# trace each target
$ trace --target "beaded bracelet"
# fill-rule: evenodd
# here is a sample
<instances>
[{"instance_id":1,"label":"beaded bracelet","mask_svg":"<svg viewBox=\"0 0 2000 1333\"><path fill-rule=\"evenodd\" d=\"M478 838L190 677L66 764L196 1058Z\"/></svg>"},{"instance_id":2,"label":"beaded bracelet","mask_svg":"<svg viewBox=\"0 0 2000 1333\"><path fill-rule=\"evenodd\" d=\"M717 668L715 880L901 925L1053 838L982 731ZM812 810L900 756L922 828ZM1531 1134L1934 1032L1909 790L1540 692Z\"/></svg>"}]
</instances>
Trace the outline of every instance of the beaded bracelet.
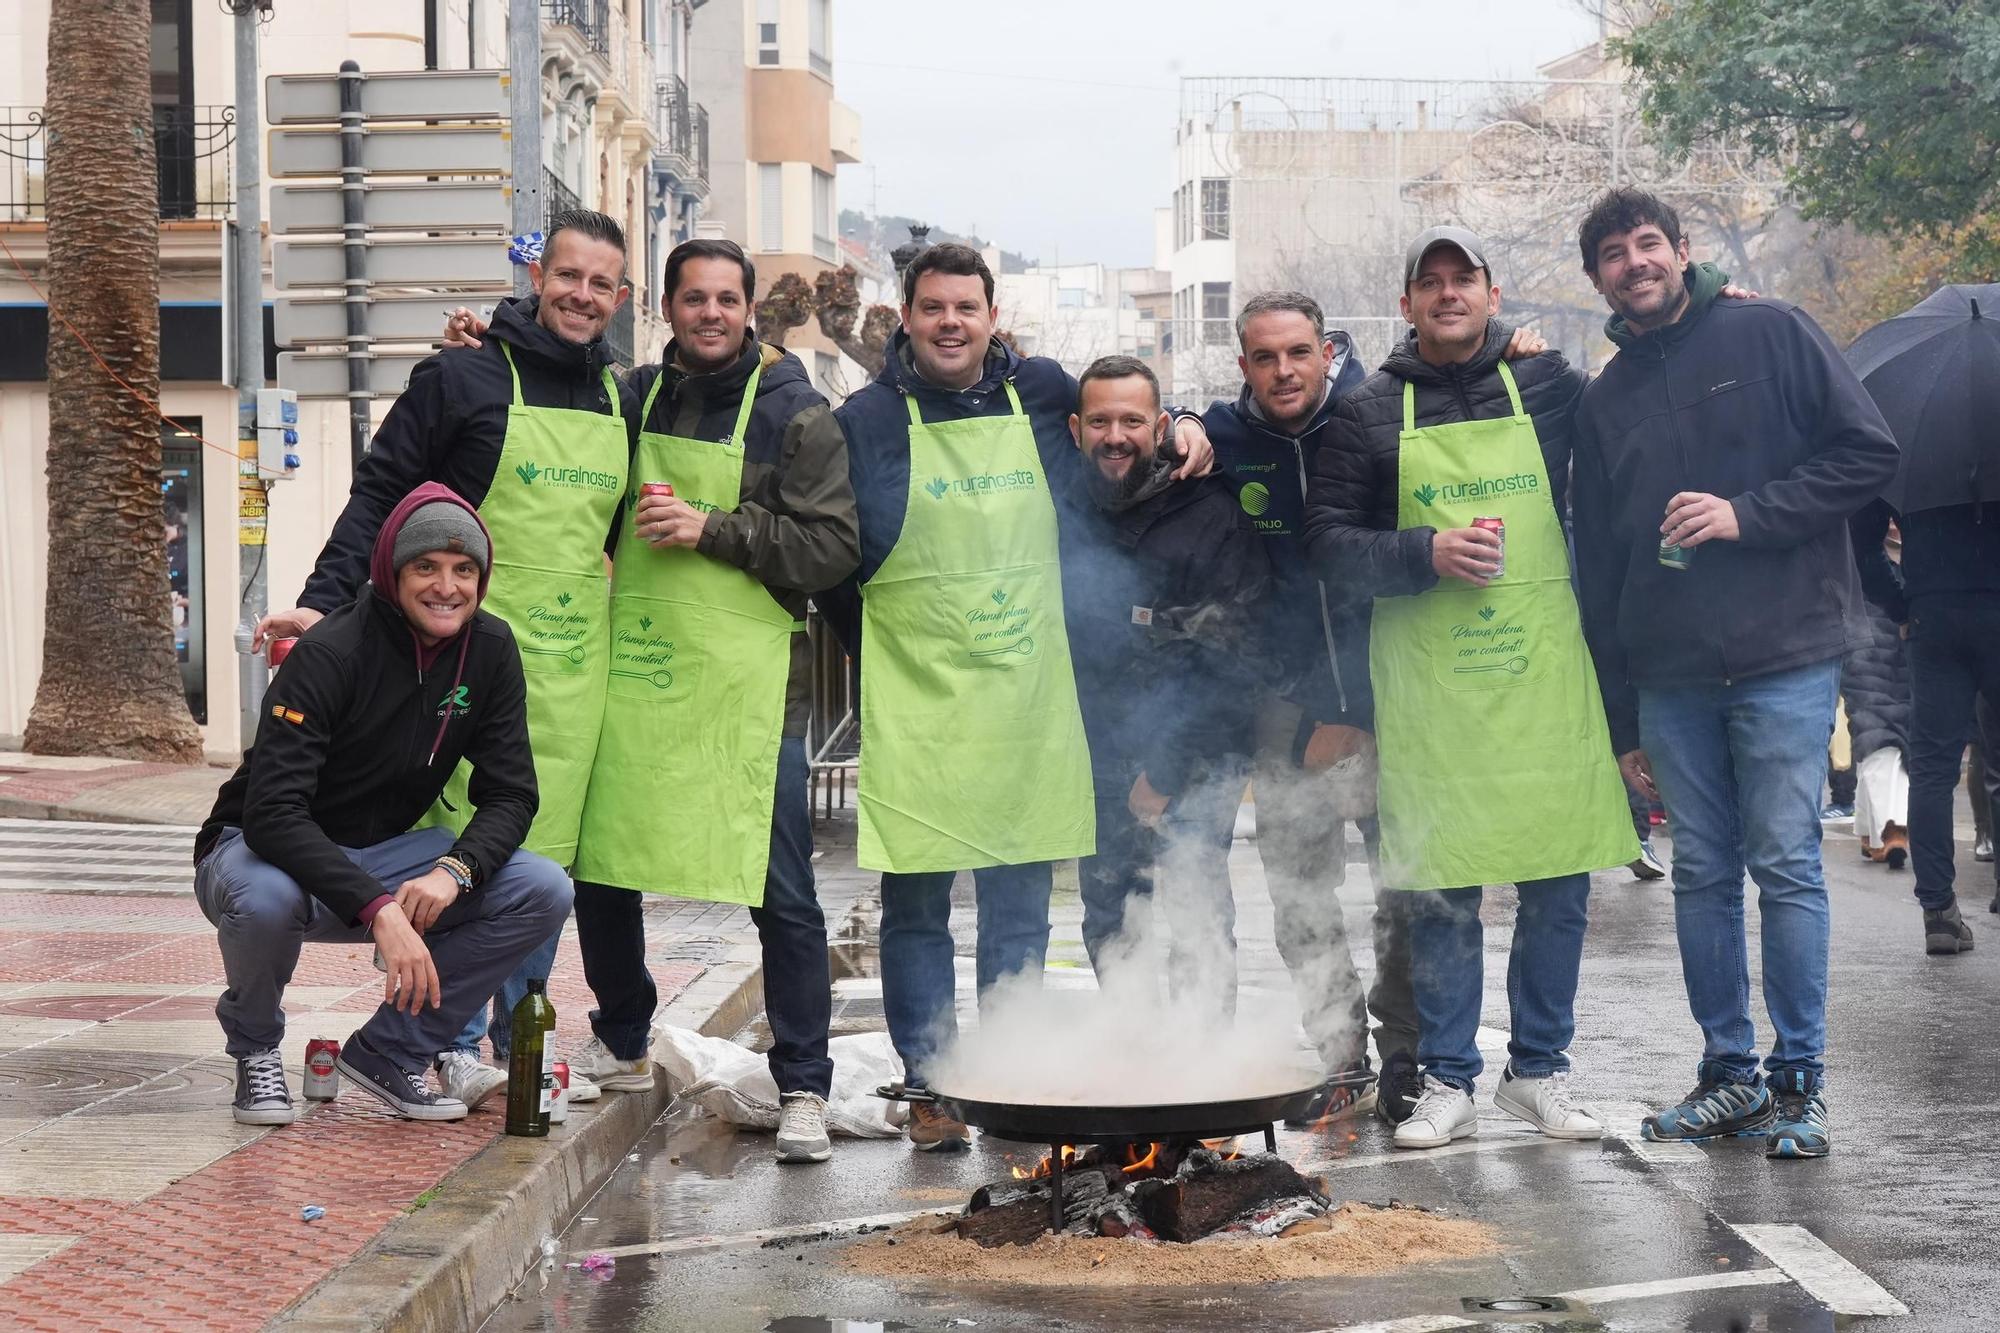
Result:
<instances>
[{"instance_id":1,"label":"beaded bracelet","mask_svg":"<svg viewBox=\"0 0 2000 1333\"><path fill-rule=\"evenodd\" d=\"M435 868L444 870L457 885L462 893L470 892L472 888L472 879L469 867L461 860L452 856L442 856L435 863Z\"/></svg>"}]
</instances>

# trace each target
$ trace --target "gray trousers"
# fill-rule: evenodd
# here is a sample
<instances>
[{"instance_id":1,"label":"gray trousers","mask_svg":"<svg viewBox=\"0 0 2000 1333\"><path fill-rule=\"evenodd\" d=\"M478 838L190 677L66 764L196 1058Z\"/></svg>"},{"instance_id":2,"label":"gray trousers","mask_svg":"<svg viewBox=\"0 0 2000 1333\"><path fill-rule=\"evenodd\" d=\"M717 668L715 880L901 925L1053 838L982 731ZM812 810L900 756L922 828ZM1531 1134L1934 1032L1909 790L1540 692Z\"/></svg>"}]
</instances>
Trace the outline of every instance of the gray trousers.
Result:
<instances>
[{"instance_id":1,"label":"gray trousers","mask_svg":"<svg viewBox=\"0 0 2000 1333\"><path fill-rule=\"evenodd\" d=\"M411 1016L382 1004L359 1032L368 1044L408 1071L422 1072L490 998L519 962L563 925L572 905L572 886L565 872L544 856L520 850L474 893L461 895L423 936L439 976L442 1005ZM236 828L229 828L195 871L195 896L205 916L216 926L228 987L215 1007L230 1056L241 1058L279 1045L286 1031L282 997L305 943L366 943L372 938L365 927L348 925L286 873L253 854ZM366 848L342 848L349 858L390 892L426 872L456 841L451 830L423 828Z\"/></svg>"},{"instance_id":2,"label":"gray trousers","mask_svg":"<svg viewBox=\"0 0 2000 1333\"><path fill-rule=\"evenodd\" d=\"M1330 1072L1365 1059L1370 1009L1377 1020L1376 1045L1382 1059L1400 1051L1415 1056L1418 1023L1410 973L1407 908L1403 895L1380 887L1379 847L1374 821L1360 822L1376 889L1373 926L1377 978L1365 998L1349 947L1337 890L1344 884L1347 847L1345 821L1334 815L1322 790L1292 757L1303 710L1278 696L1266 695L1257 709L1254 781L1258 849L1273 902L1276 943L1293 979L1305 1028Z\"/></svg>"}]
</instances>

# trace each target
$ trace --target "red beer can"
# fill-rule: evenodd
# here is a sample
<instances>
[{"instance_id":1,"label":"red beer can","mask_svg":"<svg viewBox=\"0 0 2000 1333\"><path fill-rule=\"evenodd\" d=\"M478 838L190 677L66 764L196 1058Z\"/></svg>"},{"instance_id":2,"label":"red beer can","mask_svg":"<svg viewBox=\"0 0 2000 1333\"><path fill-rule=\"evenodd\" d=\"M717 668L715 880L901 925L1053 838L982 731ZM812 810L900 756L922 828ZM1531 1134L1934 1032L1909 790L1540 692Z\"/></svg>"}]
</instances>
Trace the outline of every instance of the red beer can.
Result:
<instances>
[{"instance_id":1,"label":"red beer can","mask_svg":"<svg viewBox=\"0 0 2000 1333\"><path fill-rule=\"evenodd\" d=\"M640 496L674 496L674 491L671 483L656 482L642 484L640 488Z\"/></svg>"},{"instance_id":2,"label":"red beer can","mask_svg":"<svg viewBox=\"0 0 2000 1333\"><path fill-rule=\"evenodd\" d=\"M318 1101L331 1101L337 1097L339 1089L339 1077L336 1063L339 1053L339 1041L332 1039L312 1039L306 1046L303 1092L305 1098Z\"/></svg>"},{"instance_id":3,"label":"red beer can","mask_svg":"<svg viewBox=\"0 0 2000 1333\"><path fill-rule=\"evenodd\" d=\"M1497 567L1492 577L1498 579L1504 576L1505 564L1505 543L1504 522L1502 518L1493 516L1474 517L1471 527L1491 531L1499 541L1499 553L1497 559Z\"/></svg>"},{"instance_id":4,"label":"red beer can","mask_svg":"<svg viewBox=\"0 0 2000 1333\"><path fill-rule=\"evenodd\" d=\"M555 1091L551 1101L550 1118L551 1123L565 1123L568 1117L568 1096L570 1084L570 1070L566 1061L558 1060L553 1063L552 1069L555 1082Z\"/></svg>"},{"instance_id":5,"label":"red beer can","mask_svg":"<svg viewBox=\"0 0 2000 1333\"><path fill-rule=\"evenodd\" d=\"M270 669L275 671L288 655L298 640L295 636L287 638L274 638L267 644L268 664Z\"/></svg>"}]
</instances>

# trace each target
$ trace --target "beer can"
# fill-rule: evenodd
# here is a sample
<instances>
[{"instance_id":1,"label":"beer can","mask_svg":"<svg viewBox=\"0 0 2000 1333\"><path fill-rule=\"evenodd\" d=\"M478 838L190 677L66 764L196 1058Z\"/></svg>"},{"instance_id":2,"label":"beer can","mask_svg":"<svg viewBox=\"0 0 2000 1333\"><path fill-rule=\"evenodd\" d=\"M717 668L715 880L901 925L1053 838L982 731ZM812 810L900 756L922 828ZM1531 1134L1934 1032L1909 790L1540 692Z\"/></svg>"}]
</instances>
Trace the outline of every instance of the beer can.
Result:
<instances>
[{"instance_id":1,"label":"beer can","mask_svg":"<svg viewBox=\"0 0 2000 1333\"><path fill-rule=\"evenodd\" d=\"M1658 563L1671 570L1685 571L1690 568L1694 551L1662 540L1658 549Z\"/></svg>"},{"instance_id":2,"label":"beer can","mask_svg":"<svg viewBox=\"0 0 2000 1333\"><path fill-rule=\"evenodd\" d=\"M570 1072L567 1061L557 1060L552 1067L556 1086L550 1109L550 1123L563 1123L567 1121L569 1100Z\"/></svg>"},{"instance_id":3,"label":"beer can","mask_svg":"<svg viewBox=\"0 0 2000 1333\"><path fill-rule=\"evenodd\" d=\"M268 662L270 669L275 671L285 659L298 641L296 637L271 639L267 646Z\"/></svg>"},{"instance_id":4,"label":"beer can","mask_svg":"<svg viewBox=\"0 0 2000 1333\"><path fill-rule=\"evenodd\" d=\"M656 482L642 484L640 488L640 496L674 496L674 491L671 483Z\"/></svg>"},{"instance_id":5,"label":"beer can","mask_svg":"<svg viewBox=\"0 0 2000 1333\"><path fill-rule=\"evenodd\" d=\"M1499 542L1499 549L1496 568L1492 578L1496 580L1504 576L1505 566L1505 539L1504 520L1496 516L1474 517L1471 527L1492 532Z\"/></svg>"},{"instance_id":6,"label":"beer can","mask_svg":"<svg viewBox=\"0 0 2000 1333\"><path fill-rule=\"evenodd\" d=\"M313 1039L307 1043L302 1091L306 1099L318 1101L331 1101L337 1097L339 1090L337 1063L340 1048L337 1039Z\"/></svg>"}]
</instances>

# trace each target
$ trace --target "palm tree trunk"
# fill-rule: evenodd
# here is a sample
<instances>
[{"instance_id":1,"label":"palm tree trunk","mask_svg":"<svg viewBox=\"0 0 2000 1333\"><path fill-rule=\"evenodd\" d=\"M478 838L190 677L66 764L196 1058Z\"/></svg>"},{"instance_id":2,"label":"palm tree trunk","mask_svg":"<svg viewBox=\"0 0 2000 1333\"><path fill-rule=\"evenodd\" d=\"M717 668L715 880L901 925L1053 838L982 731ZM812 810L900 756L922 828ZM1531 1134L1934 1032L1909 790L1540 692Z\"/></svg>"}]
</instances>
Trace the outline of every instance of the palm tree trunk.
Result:
<instances>
[{"instance_id":1,"label":"palm tree trunk","mask_svg":"<svg viewBox=\"0 0 2000 1333\"><path fill-rule=\"evenodd\" d=\"M148 0L51 0L49 27L47 204L48 224L49 541L42 672L24 738L28 751L200 762L201 739L184 699L175 656L165 540L159 415L157 177L149 82L151 9Z\"/></svg>"}]
</instances>

